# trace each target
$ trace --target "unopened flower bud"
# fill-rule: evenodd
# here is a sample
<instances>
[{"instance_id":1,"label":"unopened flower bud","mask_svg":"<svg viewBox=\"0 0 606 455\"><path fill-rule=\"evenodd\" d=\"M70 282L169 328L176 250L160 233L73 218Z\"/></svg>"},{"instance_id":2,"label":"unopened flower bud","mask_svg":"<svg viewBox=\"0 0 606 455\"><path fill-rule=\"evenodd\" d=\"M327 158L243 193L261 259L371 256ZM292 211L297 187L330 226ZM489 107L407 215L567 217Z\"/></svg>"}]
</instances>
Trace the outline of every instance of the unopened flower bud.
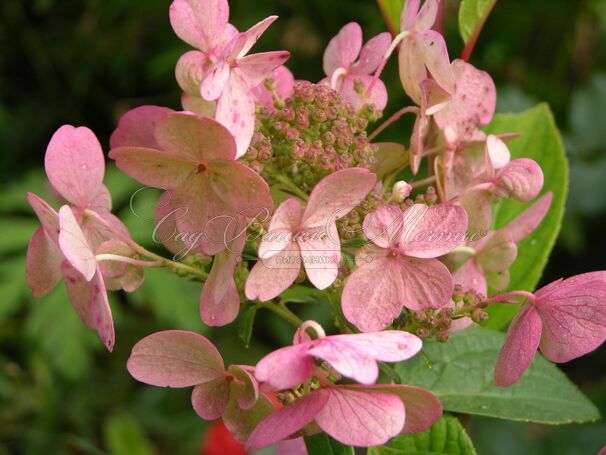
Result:
<instances>
[{"instance_id":1,"label":"unopened flower bud","mask_svg":"<svg viewBox=\"0 0 606 455\"><path fill-rule=\"evenodd\" d=\"M402 202L411 194L412 190L412 186L403 180L402 180L395 183L392 189L392 199L398 203Z\"/></svg>"},{"instance_id":2,"label":"unopened flower bud","mask_svg":"<svg viewBox=\"0 0 606 455\"><path fill-rule=\"evenodd\" d=\"M449 338L449 332L445 331L441 331L437 333L436 337L437 341L442 342L447 342Z\"/></svg>"},{"instance_id":3,"label":"unopened flower bud","mask_svg":"<svg viewBox=\"0 0 606 455\"><path fill-rule=\"evenodd\" d=\"M489 316L487 312L481 309L476 309L471 313L471 317L474 322L479 323L483 321L488 319Z\"/></svg>"}]
</instances>

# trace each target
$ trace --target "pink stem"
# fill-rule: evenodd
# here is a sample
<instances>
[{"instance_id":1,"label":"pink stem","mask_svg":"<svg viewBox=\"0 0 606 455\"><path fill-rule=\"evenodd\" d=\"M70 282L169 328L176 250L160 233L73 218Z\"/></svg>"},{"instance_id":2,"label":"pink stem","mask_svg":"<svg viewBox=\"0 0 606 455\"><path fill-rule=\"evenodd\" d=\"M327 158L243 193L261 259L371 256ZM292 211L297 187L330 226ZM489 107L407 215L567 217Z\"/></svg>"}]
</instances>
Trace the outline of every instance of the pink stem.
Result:
<instances>
[{"instance_id":1,"label":"pink stem","mask_svg":"<svg viewBox=\"0 0 606 455\"><path fill-rule=\"evenodd\" d=\"M464 48L461 55L461 59L467 62L470 58L476 43L482 30L489 15L497 0L493 0L486 9L484 15L481 19L474 32L472 36Z\"/></svg>"},{"instance_id":2,"label":"pink stem","mask_svg":"<svg viewBox=\"0 0 606 455\"><path fill-rule=\"evenodd\" d=\"M513 303L507 299L513 297L522 297L527 299L531 302L535 302L536 298L534 294L527 291L518 290L490 297L486 302L490 304L499 303ZM519 303L518 301L514 303Z\"/></svg>"},{"instance_id":3,"label":"pink stem","mask_svg":"<svg viewBox=\"0 0 606 455\"><path fill-rule=\"evenodd\" d=\"M396 121L404 115L408 113L412 113L419 114L419 108L415 106L410 106L401 109L392 115L370 134L368 138L371 141L390 125Z\"/></svg>"}]
</instances>

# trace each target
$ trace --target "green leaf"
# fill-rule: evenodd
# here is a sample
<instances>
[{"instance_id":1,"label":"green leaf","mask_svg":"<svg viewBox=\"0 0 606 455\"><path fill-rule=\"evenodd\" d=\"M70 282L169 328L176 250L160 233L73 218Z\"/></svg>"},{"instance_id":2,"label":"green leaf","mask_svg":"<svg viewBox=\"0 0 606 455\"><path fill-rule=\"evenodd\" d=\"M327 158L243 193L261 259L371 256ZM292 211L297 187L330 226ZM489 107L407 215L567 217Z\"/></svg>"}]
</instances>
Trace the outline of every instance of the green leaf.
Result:
<instances>
[{"instance_id":1,"label":"green leaf","mask_svg":"<svg viewBox=\"0 0 606 455\"><path fill-rule=\"evenodd\" d=\"M330 437L324 433L320 433L316 435L303 438L304 439L308 454L319 455L354 455L354 450L352 447L343 445Z\"/></svg>"},{"instance_id":2,"label":"green leaf","mask_svg":"<svg viewBox=\"0 0 606 455\"><path fill-rule=\"evenodd\" d=\"M399 436L390 441L388 445L369 449L368 455L404 455L415 454L450 455L475 455L476 453L471 440L458 419L450 415L445 415L435 423L430 429L424 432Z\"/></svg>"},{"instance_id":3,"label":"green leaf","mask_svg":"<svg viewBox=\"0 0 606 455\"><path fill-rule=\"evenodd\" d=\"M4 259L0 264L0 320L18 310L24 300L24 295L31 295L25 281L25 257L24 255L9 259Z\"/></svg>"},{"instance_id":4,"label":"green leaf","mask_svg":"<svg viewBox=\"0 0 606 455\"><path fill-rule=\"evenodd\" d=\"M2 234L0 237L0 254L3 255L16 252L23 252L25 251L34 232L41 224L33 218L22 218L12 217L0 220L0 231Z\"/></svg>"},{"instance_id":5,"label":"green leaf","mask_svg":"<svg viewBox=\"0 0 606 455\"><path fill-rule=\"evenodd\" d=\"M405 1L406 0L377 0L378 5L387 23L388 27L392 32L397 33L400 31L400 17Z\"/></svg>"},{"instance_id":6,"label":"green leaf","mask_svg":"<svg viewBox=\"0 0 606 455\"><path fill-rule=\"evenodd\" d=\"M541 104L520 114L497 114L486 131L493 134L517 132L520 136L507 142L513 158L527 157L535 160L542 168L544 176L543 193L550 191L553 193L553 200L549 211L539 227L518 245L518 256L510 271L510 283L508 289L534 291L543 271L560 230L568 188L568 165L560 135L549 107L545 104ZM534 202L522 203L515 200L504 200L495 205L495 230L507 224ZM516 305L493 305L488 310L490 318L484 325L493 328L502 328L510 321L518 309Z\"/></svg>"},{"instance_id":7,"label":"green leaf","mask_svg":"<svg viewBox=\"0 0 606 455\"><path fill-rule=\"evenodd\" d=\"M255 318L258 307L255 305L251 305L244 313L239 322L238 327L238 335L243 342L246 348L249 347L253 329L254 323Z\"/></svg>"},{"instance_id":8,"label":"green leaf","mask_svg":"<svg viewBox=\"0 0 606 455\"><path fill-rule=\"evenodd\" d=\"M105 443L110 454L115 455L150 455L154 453L151 444L144 434L136 420L128 414L118 414L110 418L106 423L104 427L104 431Z\"/></svg>"},{"instance_id":9,"label":"green leaf","mask_svg":"<svg viewBox=\"0 0 606 455\"><path fill-rule=\"evenodd\" d=\"M516 384L507 388L496 387L493 382L493 372L497 357L505 338L503 333L477 327L470 327L464 331L453 334L447 343L427 341L421 354L411 360L395 365L403 383L428 388L441 400L445 410L508 419L550 424L594 421L600 417L599 411L556 366L537 355L530 367Z\"/></svg>"},{"instance_id":10,"label":"green leaf","mask_svg":"<svg viewBox=\"0 0 606 455\"><path fill-rule=\"evenodd\" d=\"M311 303L326 302L326 297L325 292L314 288L300 285L285 290L280 296L280 300L285 304L290 303Z\"/></svg>"},{"instance_id":11,"label":"green leaf","mask_svg":"<svg viewBox=\"0 0 606 455\"><path fill-rule=\"evenodd\" d=\"M477 30L482 28L485 22L487 17L494 6L497 0L462 0L460 5L458 17L459 25L459 30L465 44L467 44L477 32Z\"/></svg>"}]
</instances>

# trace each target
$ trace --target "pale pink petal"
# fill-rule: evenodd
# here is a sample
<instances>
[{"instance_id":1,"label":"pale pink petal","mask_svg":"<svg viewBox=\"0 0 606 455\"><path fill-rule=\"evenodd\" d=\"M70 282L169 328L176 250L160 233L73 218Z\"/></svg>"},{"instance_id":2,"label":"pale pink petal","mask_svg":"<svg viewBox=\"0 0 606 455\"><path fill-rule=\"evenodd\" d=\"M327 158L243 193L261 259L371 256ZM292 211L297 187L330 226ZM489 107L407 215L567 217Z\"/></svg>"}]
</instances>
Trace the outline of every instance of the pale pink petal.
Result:
<instances>
[{"instance_id":1,"label":"pale pink petal","mask_svg":"<svg viewBox=\"0 0 606 455\"><path fill-rule=\"evenodd\" d=\"M439 0L426 0L417 15L414 25L414 29L417 31L425 31L431 29L435 22L438 12Z\"/></svg>"},{"instance_id":2,"label":"pale pink petal","mask_svg":"<svg viewBox=\"0 0 606 455\"><path fill-rule=\"evenodd\" d=\"M293 240L293 235L298 228L301 218L301 205L299 200L295 198L288 198L279 205L272 217L268 228L268 232L264 235L259 245L258 253L259 257L264 259L272 256L285 249Z\"/></svg>"},{"instance_id":3,"label":"pale pink petal","mask_svg":"<svg viewBox=\"0 0 606 455\"><path fill-rule=\"evenodd\" d=\"M183 159L189 159L197 163L207 164L211 161L216 159L233 160L235 156L236 146L233 136L219 121L189 113L180 112L168 115L156 128L156 138L161 148Z\"/></svg>"},{"instance_id":4,"label":"pale pink petal","mask_svg":"<svg viewBox=\"0 0 606 455\"><path fill-rule=\"evenodd\" d=\"M351 103L354 108L358 110L365 105L373 104L377 111L383 111L387 103L388 97L387 91L384 84L381 80L377 80L370 94L366 93L368 87L373 80L373 76L360 74L361 75L349 74L344 78L339 90L345 101ZM359 87L362 87L362 93L359 92Z\"/></svg>"},{"instance_id":5,"label":"pale pink petal","mask_svg":"<svg viewBox=\"0 0 606 455\"><path fill-rule=\"evenodd\" d=\"M259 216L265 219L274 208L269 187L266 181L257 173L241 162L233 161L216 160L209 165L208 172L210 185L216 195L238 214L250 218Z\"/></svg>"},{"instance_id":6,"label":"pale pink petal","mask_svg":"<svg viewBox=\"0 0 606 455\"><path fill-rule=\"evenodd\" d=\"M421 107L424 112L424 115L428 116L433 115L443 109L451 101L452 96L433 79L426 79L420 83L422 95L422 100Z\"/></svg>"},{"instance_id":7,"label":"pale pink petal","mask_svg":"<svg viewBox=\"0 0 606 455\"><path fill-rule=\"evenodd\" d=\"M360 52L362 45L362 30L359 24L355 22L350 22L340 29L337 35L331 39L324 53L323 60L323 68L326 75L331 76L334 71L339 68L348 69L354 63ZM384 56L381 55L379 60Z\"/></svg>"},{"instance_id":8,"label":"pale pink petal","mask_svg":"<svg viewBox=\"0 0 606 455\"><path fill-rule=\"evenodd\" d=\"M489 236L485 242L481 242L482 246L477 248L478 252L476 256L476 260L484 272L490 272L497 273L507 271L516 259L518 250L516 243L511 240L499 232Z\"/></svg>"},{"instance_id":9,"label":"pale pink petal","mask_svg":"<svg viewBox=\"0 0 606 455\"><path fill-rule=\"evenodd\" d=\"M226 84L228 84L231 72L231 69L228 61L224 60L219 60L207 71L200 85L200 93L203 99L210 101L216 100L224 93Z\"/></svg>"},{"instance_id":10,"label":"pale pink petal","mask_svg":"<svg viewBox=\"0 0 606 455\"><path fill-rule=\"evenodd\" d=\"M486 280L482 271L474 258L470 258L462 265L452 273L452 277L453 283L461 285L465 291L470 290L474 290L480 294L487 295L487 285Z\"/></svg>"},{"instance_id":11,"label":"pale pink petal","mask_svg":"<svg viewBox=\"0 0 606 455\"><path fill-rule=\"evenodd\" d=\"M216 119L228 129L234 136L237 146L236 158L243 156L247 150L254 132L255 112L254 97L250 87L239 73L238 68L231 71L229 79L225 88L217 104Z\"/></svg>"},{"instance_id":12,"label":"pale pink petal","mask_svg":"<svg viewBox=\"0 0 606 455\"><path fill-rule=\"evenodd\" d=\"M373 187L376 181L376 175L363 168L350 168L332 173L323 179L314 187L308 201L303 217L302 224L307 228L322 226L330 220L336 220L344 216L361 203Z\"/></svg>"},{"instance_id":13,"label":"pale pink petal","mask_svg":"<svg viewBox=\"0 0 606 455\"><path fill-rule=\"evenodd\" d=\"M412 30L415 25L419 11L420 5L420 0L406 0L401 14L400 21L400 27L401 31Z\"/></svg>"},{"instance_id":14,"label":"pale pink petal","mask_svg":"<svg viewBox=\"0 0 606 455\"><path fill-rule=\"evenodd\" d=\"M254 376L255 369L253 367L241 365L231 365L229 368L229 374L231 374L234 379L234 383L239 390L237 401L240 408L245 410L250 409L253 407L259 398L259 385Z\"/></svg>"},{"instance_id":15,"label":"pale pink petal","mask_svg":"<svg viewBox=\"0 0 606 455\"><path fill-rule=\"evenodd\" d=\"M322 388L298 400L294 403L278 410L261 422L253 431L247 441L246 446L249 450L257 450L284 439L296 433L313 420L327 403L330 397Z\"/></svg>"},{"instance_id":16,"label":"pale pink petal","mask_svg":"<svg viewBox=\"0 0 606 455\"><path fill-rule=\"evenodd\" d=\"M254 87L263 82L266 77L270 75L272 71L287 61L290 55L289 51L272 51L270 52L258 53L246 56L238 60L238 67L249 86Z\"/></svg>"},{"instance_id":17,"label":"pale pink petal","mask_svg":"<svg viewBox=\"0 0 606 455\"><path fill-rule=\"evenodd\" d=\"M224 35L228 32L226 29L229 16L229 6L227 0L174 0L169 11L171 24L178 37L190 45L206 52L210 52L217 46L225 44L225 39Z\"/></svg>"},{"instance_id":18,"label":"pale pink petal","mask_svg":"<svg viewBox=\"0 0 606 455\"><path fill-rule=\"evenodd\" d=\"M442 35L438 32L431 30L415 34L413 39L417 41L424 62L431 75L442 88L451 94L455 92L455 78L451 67L446 44Z\"/></svg>"},{"instance_id":19,"label":"pale pink petal","mask_svg":"<svg viewBox=\"0 0 606 455\"><path fill-rule=\"evenodd\" d=\"M109 212L105 211L95 211L96 216L85 216L80 223L80 225L93 251L94 251L104 242L117 236L116 232L120 233L123 237L131 237L125 225L116 216ZM102 221L98 220L99 217Z\"/></svg>"},{"instance_id":20,"label":"pale pink petal","mask_svg":"<svg viewBox=\"0 0 606 455\"><path fill-rule=\"evenodd\" d=\"M274 455L308 455L308 454L304 440L302 437L293 439L281 441L278 443L274 452Z\"/></svg>"},{"instance_id":21,"label":"pale pink petal","mask_svg":"<svg viewBox=\"0 0 606 455\"><path fill-rule=\"evenodd\" d=\"M274 21L278 19L278 16L269 16L248 29L247 31L241 33L232 41L233 45L230 50L230 59L239 59L248 53L248 52L254 45L260 37Z\"/></svg>"},{"instance_id":22,"label":"pale pink petal","mask_svg":"<svg viewBox=\"0 0 606 455\"><path fill-rule=\"evenodd\" d=\"M317 414L315 420L322 430L338 441L344 444L364 447L383 444L402 431L405 421L405 409L401 399L395 395L378 393L368 393L360 389L356 390L340 387L331 387L324 389L320 389L320 393L327 394L329 398L325 405Z\"/></svg>"},{"instance_id":23,"label":"pale pink petal","mask_svg":"<svg viewBox=\"0 0 606 455\"><path fill-rule=\"evenodd\" d=\"M428 76L425 65L421 48L416 40L409 37L401 41L398 57L399 72L400 80L407 95L416 103L420 106L422 97L420 85L422 81L426 80Z\"/></svg>"},{"instance_id":24,"label":"pale pink petal","mask_svg":"<svg viewBox=\"0 0 606 455\"><path fill-rule=\"evenodd\" d=\"M187 387L211 381L224 375L224 367L222 358L213 344L206 338L194 332L175 330L169 330L152 334L139 341L133 348L127 363L128 370L133 377L139 381L152 385L163 387Z\"/></svg>"},{"instance_id":25,"label":"pale pink petal","mask_svg":"<svg viewBox=\"0 0 606 455\"><path fill-rule=\"evenodd\" d=\"M374 258L363 266L357 268L350 276L346 282L342 296L342 307L344 315L348 321L364 332L371 332L381 330L391 324L394 319L400 315L403 304L400 294L403 286L401 275L398 269L398 262L390 258Z\"/></svg>"},{"instance_id":26,"label":"pale pink petal","mask_svg":"<svg viewBox=\"0 0 606 455\"><path fill-rule=\"evenodd\" d=\"M470 239L475 237L475 241L486 235L492 224L493 218L491 203L491 195L489 191L475 191L477 192L472 192L462 197L459 202L466 212L468 216L468 230Z\"/></svg>"},{"instance_id":27,"label":"pale pink petal","mask_svg":"<svg viewBox=\"0 0 606 455\"><path fill-rule=\"evenodd\" d=\"M268 386L273 390L286 390L303 383L311 377L315 365L312 357L308 355L309 343L303 343L295 345L284 347L273 352L262 358L257 364L255 368L255 376L258 381Z\"/></svg>"},{"instance_id":28,"label":"pale pink petal","mask_svg":"<svg viewBox=\"0 0 606 455\"><path fill-rule=\"evenodd\" d=\"M446 254L464 242L467 229L467 213L463 207L446 202L433 206L427 206L420 204L413 205L404 212L404 218L403 227L400 239L400 248L406 255L421 258L432 258Z\"/></svg>"},{"instance_id":29,"label":"pale pink petal","mask_svg":"<svg viewBox=\"0 0 606 455\"><path fill-rule=\"evenodd\" d=\"M178 187L187 177L191 173L196 171L197 165L191 161L186 160L163 151L145 148L127 146L125 147L119 147L111 150L109 156L114 159L118 168L125 173L142 184L148 186L152 186L164 189L172 189Z\"/></svg>"},{"instance_id":30,"label":"pale pink petal","mask_svg":"<svg viewBox=\"0 0 606 455\"><path fill-rule=\"evenodd\" d=\"M28 246L26 258L26 279L34 297L42 297L52 290L61 279L61 265L63 258L61 252L57 246L46 233L42 227L36 230L32 237Z\"/></svg>"},{"instance_id":31,"label":"pale pink petal","mask_svg":"<svg viewBox=\"0 0 606 455\"><path fill-rule=\"evenodd\" d=\"M350 69L352 73L369 75L375 71L383 59L385 54L391 43L392 38L389 32L383 32L370 39L362 48L360 52L358 61L351 65Z\"/></svg>"},{"instance_id":32,"label":"pale pink petal","mask_svg":"<svg viewBox=\"0 0 606 455\"><path fill-rule=\"evenodd\" d=\"M378 368L375 360L394 362L406 360L416 354L423 347L420 339L410 333L395 331L386 331L384 332L349 335L338 335L319 339L308 352L308 354L326 361L341 374L362 384L372 384L378 379Z\"/></svg>"},{"instance_id":33,"label":"pale pink petal","mask_svg":"<svg viewBox=\"0 0 606 455\"><path fill-rule=\"evenodd\" d=\"M92 280L88 282L75 268L70 265L68 261L64 261L62 265L62 273L71 303L75 311L82 321L97 332L99 336L109 351L112 351L115 340L113 321L110 307L108 301L107 294L101 271L97 270Z\"/></svg>"},{"instance_id":34,"label":"pale pink petal","mask_svg":"<svg viewBox=\"0 0 606 455\"><path fill-rule=\"evenodd\" d=\"M363 222L363 230L366 237L375 244L383 248L387 248L398 243L403 225L403 213L399 206L393 205L380 205L377 209L366 216Z\"/></svg>"},{"instance_id":35,"label":"pale pink petal","mask_svg":"<svg viewBox=\"0 0 606 455\"><path fill-rule=\"evenodd\" d=\"M406 415L404 427L401 434L409 434L421 432L428 430L433 424L437 420L442 416L442 406L437 397L427 390L422 388L413 386L396 384L387 385L382 384L370 386L352 385L343 386L352 390L361 390L367 392L388 393L398 396L404 404Z\"/></svg>"},{"instance_id":36,"label":"pale pink petal","mask_svg":"<svg viewBox=\"0 0 606 455\"><path fill-rule=\"evenodd\" d=\"M228 243L228 248L224 251L215 256L212 268L202 290L200 298L200 313L202 321L209 326L222 326L233 322L237 316L240 308L240 299L234 278L235 268L240 257L245 243L245 233L237 234L237 237Z\"/></svg>"},{"instance_id":37,"label":"pale pink petal","mask_svg":"<svg viewBox=\"0 0 606 455\"><path fill-rule=\"evenodd\" d=\"M606 340L606 272L601 271L578 275L562 281L544 291L545 288L536 292L537 299L536 308L540 315L543 322L543 330L540 345L541 351L546 358L559 363L566 362L583 355L594 350Z\"/></svg>"},{"instance_id":38,"label":"pale pink petal","mask_svg":"<svg viewBox=\"0 0 606 455\"><path fill-rule=\"evenodd\" d=\"M220 418L223 414L226 408L230 398L230 390L229 383L225 377L219 377L208 382L196 385L192 392L191 398L192 406L198 416L205 420L214 420Z\"/></svg>"},{"instance_id":39,"label":"pale pink petal","mask_svg":"<svg viewBox=\"0 0 606 455\"><path fill-rule=\"evenodd\" d=\"M94 195L90 202L89 208L96 211L111 211L112 205L111 196L107 187L103 183L99 187L96 195Z\"/></svg>"},{"instance_id":40,"label":"pale pink petal","mask_svg":"<svg viewBox=\"0 0 606 455\"><path fill-rule=\"evenodd\" d=\"M511 156L510 152L506 144L501 139L494 135L488 135L486 143L486 150L487 152L493 167L496 169L502 168L508 164L510 160Z\"/></svg>"},{"instance_id":41,"label":"pale pink petal","mask_svg":"<svg viewBox=\"0 0 606 455\"><path fill-rule=\"evenodd\" d=\"M402 281L402 287L399 292L400 303L407 308L417 311L421 311L430 308L440 308L447 304L451 298L453 287L452 278L448 269L443 263L436 259L420 259L409 257L401 257L399 262L400 266L399 270Z\"/></svg>"},{"instance_id":42,"label":"pale pink petal","mask_svg":"<svg viewBox=\"0 0 606 455\"><path fill-rule=\"evenodd\" d=\"M191 95L187 93L183 93L181 97L181 104L184 111L188 111L198 115L203 116L214 117L216 112L216 101L207 101L200 96L199 94L195 95Z\"/></svg>"},{"instance_id":43,"label":"pale pink petal","mask_svg":"<svg viewBox=\"0 0 606 455\"><path fill-rule=\"evenodd\" d=\"M250 272L245 285L245 291L246 297L250 300L268 301L276 297L290 286L298 277L301 266L301 260L299 248L295 243L292 243L280 252L269 258L258 260Z\"/></svg>"},{"instance_id":44,"label":"pale pink petal","mask_svg":"<svg viewBox=\"0 0 606 455\"><path fill-rule=\"evenodd\" d=\"M547 192L527 209L515 218L507 225L498 231L515 242L519 242L526 237L537 228L547 213L551 204L553 197L553 192Z\"/></svg>"},{"instance_id":45,"label":"pale pink petal","mask_svg":"<svg viewBox=\"0 0 606 455\"><path fill-rule=\"evenodd\" d=\"M163 244L166 249L173 253L178 257L180 257L187 252L187 246L178 235L176 219L184 210L175 209L172 205L172 193L166 190L159 199L154 212L154 224L153 238L154 242Z\"/></svg>"},{"instance_id":46,"label":"pale pink petal","mask_svg":"<svg viewBox=\"0 0 606 455\"><path fill-rule=\"evenodd\" d=\"M494 381L497 386L507 387L517 382L532 362L538 348L541 337L542 322L538 312L531 304L527 304L520 309L512 321L507 334L507 337L497 360L494 373Z\"/></svg>"},{"instance_id":47,"label":"pale pink petal","mask_svg":"<svg viewBox=\"0 0 606 455\"><path fill-rule=\"evenodd\" d=\"M330 221L324 226L298 233L300 237L298 243L306 273L308 278L315 287L319 289L324 289L331 285L337 277L341 261L340 241L336 225L334 221Z\"/></svg>"},{"instance_id":48,"label":"pale pink petal","mask_svg":"<svg viewBox=\"0 0 606 455\"><path fill-rule=\"evenodd\" d=\"M154 133L157 125L161 121L169 114L175 112L171 109L159 106L145 105L133 109L123 114L119 121L116 129L112 134L110 141L111 148L123 147L126 146L159 149L160 147L155 138Z\"/></svg>"},{"instance_id":49,"label":"pale pink petal","mask_svg":"<svg viewBox=\"0 0 606 455\"><path fill-rule=\"evenodd\" d=\"M36 214L44 230L51 240L58 244L58 236L60 231L59 226L59 220L57 212L46 202L34 193L27 193L27 198L30 205Z\"/></svg>"},{"instance_id":50,"label":"pale pink petal","mask_svg":"<svg viewBox=\"0 0 606 455\"><path fill-rule=\"evenodd\" d=\"M91 280L95 274L96 270L96 263L93 251L74 215L71 208L65 205L60 208L59 215L60 230L59 239L59 246L63 254L73 267L81 273L87 281Z\"/></svg>"},{"instance_id":51,"label":"pale pink petal","mask_svg":"<svg viewBox=\"0 0 606 455\"><path fill-rule=\"evenodd\" d=\"M512 161L497 173L495 184L497 190L497 194L501 197L512 197L520 201L528 201L535 198L540 191L543 185L543 174L539 165L533 160L525 158L520 158Z\"/></svg>"},{"instance_id":52,"label":"pale pink petal","mask_svg":"<svg viewBox=\"0 0 606 455\"><path fill-rule=\"evenodd\" d=\"M284 66L279 66L272 71L268 76L276 85L275 92L281 99L285 99L291 96L294 85L294 77L291 71ZM264 80L252 89L257 103L271 109L274 105L273 95L265 86Z\"/></svg>"},{"instance_id":53,"label":"pale pink petal","mask_svg":"<svg viewBox=\"0 0 606 455\"><path fill-rule=\"evenodd\" d=\"M183 91L191 95L195 95L200 96L200 89L201 83L212 64L207 55L199 51L189 51L182 55L177 62L175 70L175 76L178 84Z\"/></svg>"},{"instance_id":54,"label":"pale pink petal","mask_svg":"<svg viewBox=\"0 0 606 455\"><path fill-rule=\"evenodd\" d=\"M104 155L98 140L92 131L85 127L76 128L70 125L64 125L55 132L47 148L45 158L45 167L46 173L53 187L66 199L70 202L81 207L88 207L91 197L97 194L98 188L102 182L105 170Z\"/></svg>"}]
</instances>

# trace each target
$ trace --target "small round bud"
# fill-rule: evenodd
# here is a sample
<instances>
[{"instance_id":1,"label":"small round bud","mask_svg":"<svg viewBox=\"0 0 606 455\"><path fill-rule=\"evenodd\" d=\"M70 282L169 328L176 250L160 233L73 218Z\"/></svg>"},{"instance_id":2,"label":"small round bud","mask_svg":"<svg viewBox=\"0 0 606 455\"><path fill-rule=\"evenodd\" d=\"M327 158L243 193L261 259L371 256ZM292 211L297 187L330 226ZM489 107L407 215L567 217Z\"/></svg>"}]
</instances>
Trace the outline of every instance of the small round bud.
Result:
<instances>
[{"instance_id":1,"label":"small round bud","mask_svg":"<svg viewBox=\"0 0 606 455\"><path fill-rule=\"evenodd\" d=\"M402 180L395 183L392 189L392 199L398 203L402 202L411 194L412 190L412 186L403 180Z\"/></svg>"},{"instance_id":2,"label":"small round bud","mask_svg":"<svg viewBox=\"0 0 606 455\"><path fill-rule=\"evenodd\" d=\"M471 313L471 317L474 322L479 323L483 321L488 319L489 316L487 312L481 309L476 309Z\"/></svg>"},{"instance_id":3,"label":"small round bud","mask_svg":"<svg viewBox=\"0 0 606 455\"><path fill-rule=\"evenodd\" d=\"M449 333L446 331L441 331L437 333L436 337L437 341L442 342L447 342L449 338Z\"/></svg>"}]
</instances>

